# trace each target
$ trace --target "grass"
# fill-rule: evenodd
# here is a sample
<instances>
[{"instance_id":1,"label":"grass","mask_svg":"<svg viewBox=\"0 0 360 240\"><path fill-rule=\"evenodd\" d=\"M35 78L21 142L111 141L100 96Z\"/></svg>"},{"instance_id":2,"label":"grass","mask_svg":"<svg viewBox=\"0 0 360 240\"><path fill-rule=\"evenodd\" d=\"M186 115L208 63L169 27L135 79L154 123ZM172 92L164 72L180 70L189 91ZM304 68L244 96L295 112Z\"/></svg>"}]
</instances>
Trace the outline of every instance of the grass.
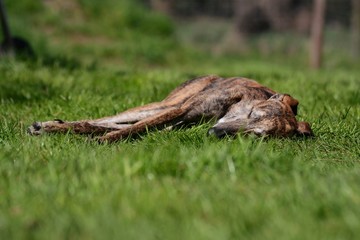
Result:
<instances>
[{"instance_id":1,"label":"grass","mask_svg":"<svg viewBox=\"0 0 360 240\"><path fill-rule=\"evenodd\" d=\"M27 62L3 58L0 63L0 236L4 239L178 239L354 239L360 234L360 107L359 70L346 62L335 68L333 64L343 61L335 58L321 71L311 71L299 63L303 59L292 59L288 56L262 60L235 56L214 56L181 45L172 34L161 37L164 32L156 30L152 37L136 29L117 35L112 27L100 40L96 37L104 23L90 23L82 41L101 41L95 47L77 42L77 38L64 42L79 26L64 26L54 21L59 32L45 37L40 34L42 28L32 30L29 37L40 56L36 61ZM220 140L205 135L211 122L175 131L152 131L135 140L128 140L110 145L99 145L88 140L87 136L65 135L48 135L33 137L26 134L26 127L34 121L58 118L68 120L107 116L134 106L162 99L170 90L191 77L210 73L225 76L248 76L280 92L290 93L301 102L298 119L311 122L316 137L312 139L261 139L241 136ZM40 21L45 28L48 20L57 17L48 12L42 21L36 16L29 17L30 21ZM144 47L140 52L131 38L144 35ZM88 17L98 13L88 0L83 7ZM117 41L133 48L125 58L121 58L124 50ZM156 51L150 46L157 43L171 42L172 46L162 45ZM11 1L10 13L21 8ZM14 27L22 33L20 18ZM159 21L157 16L150 15L151 21ZM119 54L120 62L111 54ZM41 12L41 6L31 6Z\"/></svg>"}]
</instances>

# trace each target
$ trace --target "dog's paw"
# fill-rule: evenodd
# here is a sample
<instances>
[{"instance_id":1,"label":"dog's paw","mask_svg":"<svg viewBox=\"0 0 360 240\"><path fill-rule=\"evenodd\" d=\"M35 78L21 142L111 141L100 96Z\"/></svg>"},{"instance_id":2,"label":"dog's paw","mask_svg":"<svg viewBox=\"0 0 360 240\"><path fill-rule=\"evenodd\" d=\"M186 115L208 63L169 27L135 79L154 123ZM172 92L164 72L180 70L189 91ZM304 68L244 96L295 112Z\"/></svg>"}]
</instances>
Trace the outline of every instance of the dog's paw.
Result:
<instances>
[{"instance_id":1,"label":"dog's paw","mask_svg":"<svg viewBox=\"0 0 360 240\"><path fill-rule=\"evenodd\" d=\"M31 135L39 135L43 133L42 128L41 122L35 122L30 126L28 127L27 132Z\"/></svg>"}]
</instances>

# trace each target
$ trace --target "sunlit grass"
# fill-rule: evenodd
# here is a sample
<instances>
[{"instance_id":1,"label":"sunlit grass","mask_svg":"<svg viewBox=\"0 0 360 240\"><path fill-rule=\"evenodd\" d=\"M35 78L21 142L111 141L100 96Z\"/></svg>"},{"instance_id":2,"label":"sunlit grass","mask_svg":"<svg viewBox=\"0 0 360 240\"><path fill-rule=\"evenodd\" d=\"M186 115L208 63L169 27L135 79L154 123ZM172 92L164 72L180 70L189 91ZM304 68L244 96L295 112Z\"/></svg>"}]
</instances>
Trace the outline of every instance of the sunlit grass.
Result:
<instances>
[{"instance_id":1,"label":"sunlit grass","mask_svg":"<svg viewBox=\"0 0 360 240\"><path fill-rule=\"evenodd\" d=\"M212 63L205 64L194 72L199 74L212 69L214 73L225 73L255 77L261 82L277 90L290 93L297 97L301 103L299 119L311 121L316 137L312 139L260 139L239 136L234 139L219 140L206 135L209 124L195 126L189 129L150 132L135 140L129 140L111 145L99 145L90 141L86 136L62 135L47 135L34 138L26 134L26 128L32 121L56 118L73 119L110 115L130 107L161 99L172 89L188 77L186 70L173 68L164 70L158 69L138 71L128 70L120 74L112 70L74 70L23 63L2 63L0 89L1 101L0 152L1 166L0 233L6 238L47 238L51 235L53 239L75 238L192 239L237 239L241 237L251 238L304 239L328 239L351 238L359 234L359 159L360 155L358 73L335 70L314 73L295 70L269 67L260 62L257 67L245 62L237 73L231 62L226 66L212 68Z\"/></svg>"}]
</instances>

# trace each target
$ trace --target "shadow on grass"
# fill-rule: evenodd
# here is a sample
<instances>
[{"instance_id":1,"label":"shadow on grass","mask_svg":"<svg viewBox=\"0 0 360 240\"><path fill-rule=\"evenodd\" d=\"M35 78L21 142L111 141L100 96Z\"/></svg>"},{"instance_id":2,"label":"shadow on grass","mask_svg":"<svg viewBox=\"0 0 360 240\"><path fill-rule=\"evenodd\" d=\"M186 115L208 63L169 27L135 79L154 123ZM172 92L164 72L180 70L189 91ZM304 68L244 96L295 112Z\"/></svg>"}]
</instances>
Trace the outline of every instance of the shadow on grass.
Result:
<instances>
[{"instance_id":1,"label":"shadow on grass","mask_svg":"<svg viewBox=\"0 0 360 240\"><path fill-rule=\"evenodd\" d=\"M46 55L46 56L26 58L4 59L0 62L0 100L4 100L18 103L31 102L35 102L47 99L50 99L63 91L61 88L48 83L35 74L36 71L46 68L57 71L71 72L75 70L82 70L80 69L92 70L96 69L96 65L94 64L85 68L77 59L63 56Z\"/></svg>"},{"instance_id":2,"label":"shadow on grass","mask_svg":"<svg viewBox=\"0 0 360 240\"><path fill-rule=\"evenodd\" d=\"M77 58L70 57L59 55L44 55L46 56L41 56L37 61L38 64L43 67L55 68L59 68L68 70L69 71L73 71L79 69L84 69L84 67ZM94 64L87 68L92 68L90 67L96 68Z\"/></svg>"},{"instance_id":3,"label":"shadow on grass","mask_svg":"<svg viewBox=\"0 0 360 240\"><path fill-rule=\"evenodd\" d=\"M16 80L10 81L12 82L6 81L0 81L0 99L5 100L12 101L18 103L30 102L39 101L52 98L59 90L39 80L29 79L29 81Z\"/></svg>"}]
</instances>

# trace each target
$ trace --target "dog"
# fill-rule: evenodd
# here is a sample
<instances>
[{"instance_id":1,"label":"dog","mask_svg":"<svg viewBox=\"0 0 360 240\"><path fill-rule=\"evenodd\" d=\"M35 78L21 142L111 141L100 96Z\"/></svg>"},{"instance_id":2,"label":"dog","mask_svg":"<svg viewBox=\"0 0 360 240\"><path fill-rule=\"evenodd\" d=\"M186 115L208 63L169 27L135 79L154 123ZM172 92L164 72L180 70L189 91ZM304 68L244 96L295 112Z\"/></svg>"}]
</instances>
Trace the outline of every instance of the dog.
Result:
<instances>
[{"instance_id":1,"label":"dog","mask_svg":"<svg viewBox=\"0 0 360 240\"><path fill-rule=\"evenodd\" d=\"M208 134L221 138L225 136L233 136L239 133L261 136L287 137L294 136L313 136L310 124L306 122L300 122L296 120L298 101L288 94L280 94L264 86L253 80L240 77L224 78L213 75L208 75L189 80L174 89L164 100L129 109L116 115L93 120L65 121L58 119L53 121L35 122L27 129L31 135L39 135L43 133L65 133L70 132L81 134L101 135L96 139L100 142L115 142L145 132L150 129L160 129L181 126L186 126L213 119L217 120L215 125L209 129Z\"/></svg>"}]
</instances>

